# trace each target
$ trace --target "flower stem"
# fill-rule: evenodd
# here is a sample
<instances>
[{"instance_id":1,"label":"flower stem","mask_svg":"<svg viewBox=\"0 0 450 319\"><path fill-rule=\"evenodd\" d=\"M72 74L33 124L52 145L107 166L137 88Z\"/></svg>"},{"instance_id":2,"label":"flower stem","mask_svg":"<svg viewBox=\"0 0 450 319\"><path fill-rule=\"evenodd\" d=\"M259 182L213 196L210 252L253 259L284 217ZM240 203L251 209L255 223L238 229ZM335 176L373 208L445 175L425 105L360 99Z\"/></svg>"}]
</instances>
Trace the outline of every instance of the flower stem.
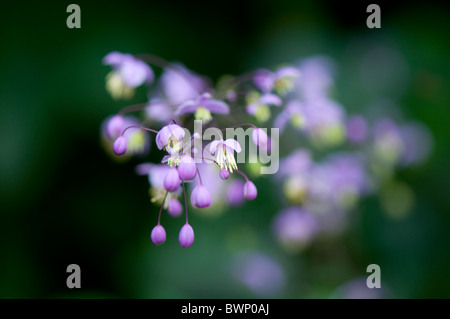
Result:
<instances>
[{"instance_id":1,"label":"flower stem","mask_svg":"<svg viewBox=\"0 0 450 319\"><path fill-rule=\"evenodd\" d=\"M136 128L144 130L155 133L156 135L158 132L158 131L151 129L140 126L136 126L132 125L134 126L129 126L127 127L123 130L121 135L123 135L126 131L127 130L131 128Z\"/></svg>"},{"instance_id":2,"label":"flower stem","mask_svg":"<svg viewBox=\"0 0 450 319\"><path fill-rule=\"evenodd\" d=\"M165 195L159 211L158 218L158 225L160 225L160 221L162 210L163 207L168 194L168 190Z\"/></svg>"},{"instance_id":3,"label":"flower stem","mask_svg":"<svg viewBox=\"0 0 450 319\"><path fill-rule=\"evenodd\" d=\"M188 224L188 214L187 207L186 192L185 187L184 183L185 185L184 181L182 184L183 190L184 199L185 209L186 220L186 224Z\"/></svg>"}]
</instances>

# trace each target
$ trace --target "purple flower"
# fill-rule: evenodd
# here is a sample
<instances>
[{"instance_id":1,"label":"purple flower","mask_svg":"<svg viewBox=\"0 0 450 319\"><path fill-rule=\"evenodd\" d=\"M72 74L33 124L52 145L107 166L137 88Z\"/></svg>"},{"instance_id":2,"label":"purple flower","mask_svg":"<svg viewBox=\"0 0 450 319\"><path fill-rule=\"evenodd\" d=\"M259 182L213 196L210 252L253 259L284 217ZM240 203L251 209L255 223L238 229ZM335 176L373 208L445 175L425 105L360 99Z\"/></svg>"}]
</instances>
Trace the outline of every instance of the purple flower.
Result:
<instances>
[{"instance_id":1,"label":"purple flower","mask_svg":"<svg viewBox=\"0 0 450 319\"><path fill-rule=\"evenodd\" d=\"M368 133L368 126L366 121L363 116L357 115L356 115L349 117L346 124L347 136L350 141L354 143L360 143L365 141L367 137Z\"/></svg>"},{"instance_id":2,"label":"purple flower","mask_svg":"<svg viewBox=\"0 0 450 319\"><path fill-rule=\"evenodd\" d=\"M194 241L194 232L192 227L187 223L181 228L181 229L179 233L179 241L180 245L184 248L187 248L191 246Z\"/></svg>"},{"instance_id":3,"label":"purple flower","mask_svg":"<svg viewBox=\"0 0 450 319\"><path fill-rule=\"evenodd\" d=\"M185 132L183 128L176 124L170 124L163 127L158 133L156 137L156 143L159 150L163 149L164 147L169 154L174 154L178 153L181 149L181 142L185 136Z\"/></svg>"},{"instance_id":4,"label":"purple flower","mask_svg":"<svg viewBox=\"0 0 450 319\"><path fill-rule=\"evenodd\" d=\"M114 153L117 155L124 155L127 150L127 142L125 137L123 136L119 136L114 143L113 148Z\"/></svg>"},{"instance_id":5,"label":"purple flower","mask_svg":"<svg viewBox=\"0 0 450 319\"><path fill-rule=\"evenodd\" d=\"M240 143L233 139L229 139L225 140L221 140L215 140L209 144L209 150L212 155L216 156L216 160L220 168L228 170L232 173L233 169L237 171L237 166L236 161L234 157L234 150L239 154L242 150Z\"/></svg>"},{"instance_id":6,"label":"purple flower","mask_svg":"<svg viewBox=\"0 0 450 319\"><path fill-rule=\"evenodd\" d=\"M147 118L150 120L156 120L157 122L166 123L170 121L170 120L174 118L174 110L173 108L168 102L161 98L154 98L150 100L148 105L145 110Z\"/></svg>"},{"instance_id":7,"label":"purple flower","mask_svg":"<svg viewBox=\"0 0 450 319\"><path fill-rule=\"evenodd\" d=\"M305 108L304 104L297 100L292 100L288 102L282 112L280 112L274 121L274 127L280 128L280 132L282 132L289 121L294 128L300 129L304 128L306 123L306 119Z\"/></svg>"},{"instance_id":8,"label":"purple flower","mask_svg":"<svg viewBox=\"0 0 450 319\"><path fill-rule=\"evenodd\" d=\"M196 98L199 94L208 90L209 84L207 79L196 74L186 68L180 64L175 64L174 67L166 68L161 77L162 92L167 99L169 104L177 106L188 100Z\"/></svg>"},{"instance_id":9,"label":"purple flower","mask_svg":"<svg viewBox=\"0 0 450 319\"><path fill-rule=\"evenodd\" d=\"M225 169L221 169L219 173L220 176L222 180L227 180L229 178L230 174L230 172L229 171Z\"/></svg>"},{"instance_id":10,"label":"purple flower","mask_svg":"<svg viewBox=\"0 0 450 319\"><path fill-rule=\"evenodd\" d=\"M400 135L401 135L404 147L404 151L401 157L401 165L409 165L413 164L420 163L426 159L431 151L432 145L432 137L431 133L427 127L420 123L413 122L405 124L400 127Z\"/></svg>"},{"instance_id":11,"label":"purple flower","mask_svg":"<svg viewBox=\"0 0 450 319\"><path fill-rule=\"evenodd\" d=\"M156 225L152 230L151 235L151 239L154 244L159 245L163 244L166 240L166 234L165 229L160 225Z\"/></svg>"},{"instance_id":12,"label":"purple flower","mask_svg":"<svg viewBox=\"0 0 450 319\"><path fill-rule=\"evenodd\" d=\"M266 146L268 141L268 137L265 131L266 130L264 130L260 128L257 128L253 130L252 135L252 139L254 143L258 146Z\"/></svg>"},{"instance_id":13,"label":"purple flower","mask_svg":"<svg viewBox=\"0 0 450 319\"><path fill-rule=\"evenodd\" d=\"M244 185L244 197L248 200L254 200L257 196L257 189L253 182L252 182L248 180Z\"/></svg>"},{"instance_id":14,"label":"purple flower","mask_svg":"<svg viewBox=\"0 0 450 319\"><path fill-rule=\"evenodd\" d=\"M131 155L144 154L150 148L150 140L148 134L144 131L138 128L127 128L131 126L140 126L141 124L136 118L129 116L122 117L123 121L121 125L120 115L116 115L103 121L101 131L103 141L108 149L114 149L113 144L122 132L126 140L126 155ZM121 132L118 135L117 132Z\"/></svg>"},{"instance_id":15,"label":"purple flower","mask_svg":"<svg viewBox=\"0 0 450 319\"><path fill-rule=\"evenodd\" d=\"M211 99L211 93L203 93L203 94L194 99L189 100L180 105L175 112L176 117L177 116L188 113L195 113L195 119L201 120L205 122L211 121L212 117L211 113L222 114L229 114L229 106L225 102L218 100Z\"/></svg>"},{"instance_id":16,"label":"purple flower","mask_svg":"<svg viewBox=\"0 0 450 319\"><path fill-rule=\"evenodd\" d=\"M197 172L197 168L193 158L191 156L187 155L183 155L180 159L180 161L177 168L179 177L183 181L187 181L191 180L195 177Z\"/></svg>"},{"instance_id":17,"label":"purple flower","mask_svg":"<svg viewBox=\"0 0 450 319\"><path fill-rule=\"evenodd\" d=\"M283 177L294 174L303 173L307 172L310 168L312 164L311 154L308 150L304 149L299 149L294 151L290 154L281 160L280 162L279 177Z\"/></svg>"},{"instance_id":18,"label":"purple flower","mask_svg":"<svg viewBox=\"0 0 450 319\"><path fill-rule=\"evenodd\" d=\"M260 122L266 122L270 117L271 113L269 107L271 105L275 106L279 106L283 103L280 97L274 94L270 93L266 93L261 96L257 93L247 95L247 104L246 109L247 113L254 116Z\"/></svg>"},{"instance_id":19,"label":"purple flower","mask_svg":"<svg viewBox=\"0 0 450 319\"><path fill-rule=\"evenodd\" d=\"M333 61L329 58L324 56L312 56L314 57L307 58L301 61L299 65L299 69L303 80L298 82L299 86L299 92L303 99L308 102L327 97L329 89L333 83L334 68L335 69Z\"/></svg>"},{"instance_id":20,"label":"purple flower","mask_svg":"<svg viewBox=\"0 0 450 319\"><path fill-rule=\"evenodd\" d=\"M110 118L107 123L107 127L106 130L108 138L113 139L118 137L122 132L125 127L124 128L125 122L123 116L119 115L115 115Z\"/></svg>"},{"instance_id":21,"label":"purple flower","mask_svg":"<svg viewBox=\"0 0 450 319\"><path fill-rule=\"evenodd\" d=\"M179 177L177 169L174 167L170 169L164 179L164 187L167 191L172 192L176 191L178 188L181 182L180 178Z\"/></svg>"},{"instance_id":22,"label":"purple flower","mask_svg":"<svg viewBox=\"0 0 450 319\"><path fill-rule=\"evenodd\" d=\"M261 69L255 72L253 79L255 86L259 89L264 93L269 93L274 89L280 94L285 94L293 88L294 84L294 80L300 76L300 73L298 69L292 66L286 66L288 67L283 67L273 72L266 69Z\"/></svg>"},{"instance_id":23,"label":"purple flower","mask_svg":"<svg viewBox=\"0 0 450 319\"><path fill-rule=\"evenodd\" d=\"M128 98L132 96L134 92L133 89L145 83L151 83L154 78L154 74L151 68L144 62L136 58L130 54L124 54L117 52L112 52L104 57L103 62L106 65L110 65L113 67L113 71L108 74L107 79L107 89L114 98Z\"/></svg>"},{"instance_id":24,"label":"purple flower","mask_svg":"<svg viewBox=\"0 0 450 319\"><path fill-rule=\"evenodd\" d=\"M175 198L171 198L169 201L167 210L168 210L169 215L173 216L171 217L175 217L179 216L182 212L182 206L180 202Z\"/></svg>"},{"instance_id":25,"label":"purple flower","mask_svg":"<svg viewBox=\"0 0 450 319\"><path fill-rule=\"evenodd\" d=\"M212 201L211 199L211 195L208 189L204 186L200 184L196 186L193 190L191 194L191 204L196 208L205 208L210 206Z\"/></svg>"},{"instance_id":26,"label":"purple flower","mask_svg":"<svg viewBox=\"0 0 450 319\"><path fill-rule=\"evenodd\" d=\"M280 242L289 250L296 251L302 249L312 241L318 231L318 224L315 216L306 210L298 207L291 207L285 209L278 213L274 220L273 224L275 235Z\"/></svg>"},{"instance_id":27,"label":"purple flower","mask_svg":"<svg viewBox=\"0 0 450 319\"><path fill-rule=\"evenodd\" d=\"M232 270L235 278L238 282L243 284L252 292L257 295L266 297L278 295L284 289L286 282L285 274L283 269L277 260L259 252L247 252L241 254L236 257L232 265Z\"/></svg>"}]
</instances>

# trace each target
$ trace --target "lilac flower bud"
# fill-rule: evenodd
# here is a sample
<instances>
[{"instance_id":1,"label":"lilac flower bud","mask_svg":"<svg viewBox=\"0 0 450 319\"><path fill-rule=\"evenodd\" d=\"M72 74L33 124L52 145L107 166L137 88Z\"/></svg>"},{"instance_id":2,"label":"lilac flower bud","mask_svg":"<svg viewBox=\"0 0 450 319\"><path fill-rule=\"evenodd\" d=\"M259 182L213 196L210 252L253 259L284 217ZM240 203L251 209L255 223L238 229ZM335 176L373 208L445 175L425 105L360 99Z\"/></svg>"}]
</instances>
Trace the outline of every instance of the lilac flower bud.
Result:
<instances>
[{"instance_id":1,"label":"lilac flower bud","mask_svg":"<svg viewBox=\"0 0 450 319\"><path fill-rule=\"evenodd\" d=\"M194 207L199 208L205 208L211 205L211 196L209 191L206 187L202 185L197 185L194 189L191 194L191 202Z\"/></svg>"},{"instance_id":2,"label":"lilac flower bud","mask_svg":"<svg viewBox=\"0 0 450 319\"><path fill-rule=\"evenodd\" d=\"M111 117L109 121L108 122L106 132L107 130L107 136L112 139L120 135L121 134L125 124L123 116L119 115L114 115L116 116Z\"/></svg>"},{"instance_id":3,"label":"lilac flower bud","mask_svg":"<svg viewBox=\"0 0 450 319\"><path fill-rule=\"evenodd\" d=\"M197 168L195 163L192 157L188 155L186 155L182 157L177 169L178 169L178 174L181 180L186 181L188 181L194 178L197 172Z\"/></svg>"},{"instance_id":4,"label":"lilac flower bud","mask_svg":"<svg viewBox=\"0 0 450 319\"><path fill-rule=\"evenodd\" d=\"M257 128L253 130L252 135L252 139L254 143L258 146L264 146L267 144L268 138L267 134L266 133L263 129L259 128Z\"/></svg>"},{"instance_id":5,"label":"lilac flower bud","mask_svg":"<svg viewBox=\"0 0 450 319\"><path fill-rule=\"evenodd\" d=\"M230 172L229 171L225 169L221 169L219 173L219 174L221 178L221 179L226 180L229 178L230 174Z\"/></svg>"},{"instance_id":6,"label":"lilac flower bud","mask_svg":"<svg viewBox=\"0 0 450 319\"><path fill-rule=\"evenodd\" d=\"M180 215L182 212L182 206L180 202L175 198L171 198L168 205L168 212L172 217L176 217Z\"/></svg>"},{"instance_id":7,"label":"lilac flower bud","mask_svg":"<svg viewBox=\"0 0 450 319\"><path fill-rule=\"evenodd\" d=\"M166 233L164 228L160 225L156 225L152 230L151 235L151 239L154 244L159 245L163 244L165 242L166 238Z\"/></svg>"},{"instance_id":8,"label":"lilac flower bud","mask_svg":"<svg viewBox=\"0 0 450 319\"><path fill-rule=\"evenodd\" d=\"M174 167L168 171L168 172L164 180L164 187L167 191L172 192L176 191L178 188L181 182L176 168Z\"/></svg>"},{"instance_id":9,"label":"lilac flower bud","mask_svg":"<svg viewBox=\"0 0 450 319\"><path fill-rule=\"evenodd\" d=\"M193 229L190 225L186 223L181 229L179 233L179 241L180 245L184 248L190 247L192 244L194 240L194 233Z\"/></svg>"},{"instance_id":10,"label":"lilac flower bud","mask_svg":"<svg viewBox=\"0 0 450 319\"><path fill-rule=\"evenodd\" d=\"M244 186L244 195L246 199L250 200L254 200L257 196L257 189L253 182L249 181L247 181Z\"/></svg>"},{"instance_id":11,"label":"lilac flower bud","mask_svg":"<svg viewBox=\"0 0 450 319\"><path fill-rule=\"evenodd\" d=\"M113 145L113 150L116 155L123 155L127 150L127 142L125 137L123 136L119 136L116 140Z\"/></svg>"}]
</instances>

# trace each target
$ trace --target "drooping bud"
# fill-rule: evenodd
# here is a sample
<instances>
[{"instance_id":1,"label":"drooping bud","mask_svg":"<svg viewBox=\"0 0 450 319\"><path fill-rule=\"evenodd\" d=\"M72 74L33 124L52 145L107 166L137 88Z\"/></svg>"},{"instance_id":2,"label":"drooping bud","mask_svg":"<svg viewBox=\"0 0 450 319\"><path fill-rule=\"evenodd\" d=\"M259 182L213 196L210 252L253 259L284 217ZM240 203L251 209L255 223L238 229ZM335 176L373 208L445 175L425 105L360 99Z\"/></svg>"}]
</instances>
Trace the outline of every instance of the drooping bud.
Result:
<instances>
[{"instance_id":1,"label":"drooping bud","mask_svg":"<svg viewBox=\"0 0 450 319\"><path fill-rule=\"evenodd\" d=\"M123 136L119 136L116 140L113 145L113 150L116 155L123 155L127 150L127 142L125 137Z\"/></svg>"},{"instance_id":2,"label":"drooping bud","mask_svg":"<svg viewBox=\"0 0 450 319\"><path fill-rule=\"evenodd\" d=\"M211 205L211 196L209 191L206 187L202 185L197 185L194 189L191 194L191 202L194 207L199 208L205 208Z\"/></svg>"},{"instance_id":3,"label":"drooping bud","mask_svg":"<svg viewBox=\"0 0 450 319\"><path fill-rule=\"evenodd\" d=\"M181 159L179 164L177 168L179 177L182 181L187 181L192 180L195 176L197 172L197 168L193 158L192 157L188 155L184 155Z\"/></svg>"},{"instance_id":4,"label":"drooping bud","mask_svg":"<svg viewBox=\"0 0 450 319\"><path fill-rule=\"evenodd\" d=\"M154 244L159 245L163 244L165 242L166 238L166 233L164 228L160 225L156 225L152 230L151 235L151 239Z\"/></svg>"},{"instance_id":5,"label":"drooping bud","mask_svg":"<svg viewBox=\"0 0 450 319\"><path fill-rule=\"evenodd\" d=\"M194 240L194 232L192 227L187 223L181 228L181 229L179 233L179 241L180 245L184 248L190 247L192 244Z\"/></svg>"},{"instance_id":6,"label":"drooping bud","mask_svg":"<svg viewBox=\"0 0 450 319\"><path fill-rule=\"evenodd\" d=\"M168 172L164 180L164 187L167 191L172 192L176 191L178 188L181 182L176 168L174 167L168 171Z\"/></svg>"},{"instance_id":7,"label":"drooping bud","mask_svg":"<svg viewBox=\"0 0 450 319\"><path fill-rule=\"evenodd\" d=\"M223 169L220 170L219 174L222 180L227 180L229 178L230 174L231 173L227 170L223 168Z\"/></svg>"},{"instance_id":8,"label":"drooping bud","mask_svg":"<svg viewBox=\"0 0 450 319\"><path fill-rule=\"evenodd\" d=\"M254 200L257 196L257 189L253 182L249 181L247 181L244 185L244 195L246 199L250 200Z\"/></svg>"},{"instance_id":9,"label":"drooping bud","mask_svg":"<svg viewBox=\"0 0 450 319\"><path fill-rule=\"evenodd\" d=\"M168 210L169 215L173 216L171 217L176 217L180 215L182 212L182 206L180 202L175 198L171 198L169 202L167 212Z\"/></svg>"}]
</instances>

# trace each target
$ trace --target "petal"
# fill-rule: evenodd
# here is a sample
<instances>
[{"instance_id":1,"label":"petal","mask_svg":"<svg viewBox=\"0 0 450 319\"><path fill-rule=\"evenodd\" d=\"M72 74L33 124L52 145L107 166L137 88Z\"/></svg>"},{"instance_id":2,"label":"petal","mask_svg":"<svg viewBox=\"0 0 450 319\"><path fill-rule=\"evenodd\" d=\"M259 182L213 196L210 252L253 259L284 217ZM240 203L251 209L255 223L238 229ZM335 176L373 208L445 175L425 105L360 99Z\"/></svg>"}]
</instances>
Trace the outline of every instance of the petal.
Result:
<instances>
[{"instance_id":1,"label":"petal","mask_svg":"<svg viewBox=\"0 0 450 319\"><path fill-rule=\"evenodd\" d=\"M229 107L225 102L218 100L208 100L201 105L210 111L210 112L220 114L228 114L229 112Z\"/></svg>"},{"instance_id":2,"label":"petal","mask_svg":"<svg viewBox=\"0 0 450 319\"><path fill-rule=\"evenodd\" d=\"M287 67L283 67L277 70L275 73L276 78L289 77L294 77L292 78L298 77L300 76L300 72L296 67L290 66L285 66Z\"/></svg>"},{"instance_id":3,"label":"petal","mask_svg":"<svg viewBox=\"0 0 450 319\"><path fill-rule=\"evenodd\" d=\"M256 72L253 78L253 79L255 86L263 92L269 92L273 89L274 83L274 74L268 70L266 69L261 69L257 71Z\"/></svg>"},{"instance_id":4,"label":"petal","mask_svg":"<svg viewBox=\"0 0 450 319\"><path fill-rule=\"evenodd\" d=\"M115 52L111 52L104 57L102 62L104 63L102 64L109 65L117 66L121 64L122 64L125 59L129 58L130 55L128 54L123 54L119 52L113 51Z\"/></svg>"},{"instance_id":5,"label":"petal","mask_svg":"<svg viewBox=\"0 0 450 319\"><path fill-rule=\"evenodd\" d=\"M281 133L284 129L290 118L286 111L283 111L275 118L274 122L274 126L275 128L279 128L280 132Z\"/></svg>"},{"instance_id":6,"label":"petal","mask_svg":"<svg viewBox=\"0 0 450 319\"><path fill-rule=\"evenodd\" d=\"M214 155L217 149L220 145L218 145L223 143L223 140L215 140L209 144L210 146L209 145L209 150L212 155Z\"/></svg>"},{"instance_id":7,"label":"petal","mask_svg":"<svg viewBox=\"0 0 450 319\"><path fill-rule=\"evenodd\" d=\"M238 153L239 153L243 150L242 149L240 145L239 142L233 139L228 139L224 141L223 144L234 150Z\"/></svg>"},{"instance_id":8,"label":"petal","mask_svg":"<svg viewBox=\"0 0 450 319\"><path fill-rule=\"evenodd\" d=\"M152 69L144 62L140 60L136 59L132 56L129 56L124 59L120 66L119 72L124 82L130 87L137 87L146 82L150 82L153 80L154 76Z\"/></svg>"},{"instance_id":9,"label":"petal","mask_svg":"<svg viewBox=\"0 0 450 319\"><path fill-rule=\"evenodd\" d=\"M258 105L256 104L250 104L246 106L246 110L248 114L253 115L254 115L258 107Z\"/></svg>"},{"instance_id":10,"label":"petal","mask_svg":"<svg viewBox=\"0 0 450 319\"><path fill-rule=\"evenodd\" d=\"M267 105L271 105L280 106L282 103L282 101L280 97L274 94L270 94L270 93L262 95L259 101L262 104Z\"/></svg>"},{"instance_id":11,"label":"petal","mask_svg":"<svg viewBox=\"0 0 450 319\"><path fill-rule=\"evenodd\" d=\"M193 113L196 111L198 106L195 102L197 101L193 100L188 100L180 105L176 110L174 114L177 116L187 113Z\"/></svg>"}]
</instances>

